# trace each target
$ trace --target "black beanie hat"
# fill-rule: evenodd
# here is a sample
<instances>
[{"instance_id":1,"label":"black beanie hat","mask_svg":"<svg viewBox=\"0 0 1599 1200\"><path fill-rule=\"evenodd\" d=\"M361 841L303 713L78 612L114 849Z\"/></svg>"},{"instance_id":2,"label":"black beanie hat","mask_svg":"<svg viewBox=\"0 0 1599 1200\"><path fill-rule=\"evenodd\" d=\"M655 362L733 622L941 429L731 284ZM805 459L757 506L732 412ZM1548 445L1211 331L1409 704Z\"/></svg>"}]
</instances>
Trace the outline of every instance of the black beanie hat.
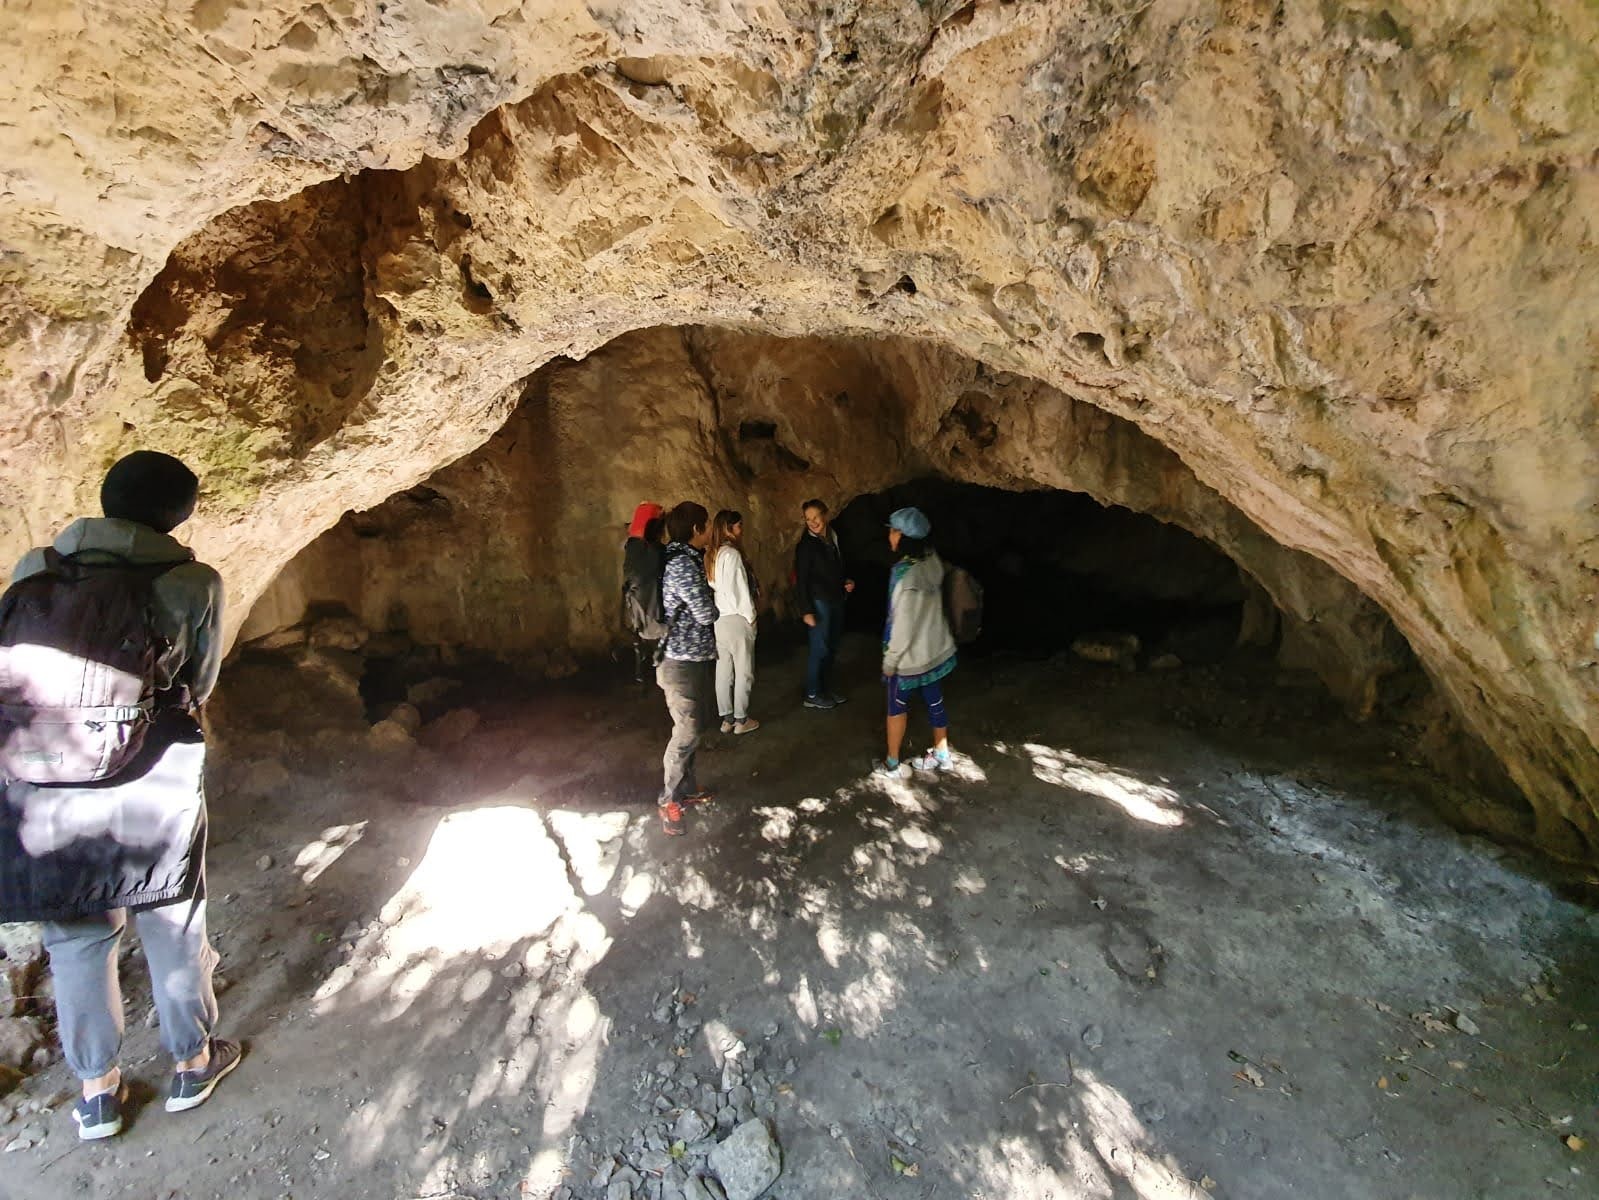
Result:
<instances>
[{"instance_id":1,"label":"black beanie hat","mask_svg":"<svg viewBox=\"0 0 1599 1200\"><path fill-rule=\"evenodd\" d=\"M160 452L141 450L129 454L116 462L105 475L101 491L101 505L105 516L144 524L164 533L171 531L191 516L197 500L199 482L195 474L177 458Z\"/></svg>"}]
</instances>

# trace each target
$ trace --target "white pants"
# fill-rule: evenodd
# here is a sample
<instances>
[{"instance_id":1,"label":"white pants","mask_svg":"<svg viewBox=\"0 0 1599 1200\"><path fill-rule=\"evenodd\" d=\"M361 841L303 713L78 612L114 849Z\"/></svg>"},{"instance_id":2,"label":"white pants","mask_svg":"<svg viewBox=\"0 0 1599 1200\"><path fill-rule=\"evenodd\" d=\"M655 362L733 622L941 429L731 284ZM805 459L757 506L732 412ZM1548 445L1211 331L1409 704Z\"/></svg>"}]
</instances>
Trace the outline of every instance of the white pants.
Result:
<instances>
[{"instance_id":1,"label":"white pants","mask_svg":"<svg viewBox=\"0 0 1599 1200\"><path fill-rule=\"evenodd\" d=\"M740 615L727 615L719 618L715 624L717 651L715 682L719 716L723 719L745 720L749 714L749 699L753 681L753 655L756 633L754 625Z\"/></svg>"}]
</instances>

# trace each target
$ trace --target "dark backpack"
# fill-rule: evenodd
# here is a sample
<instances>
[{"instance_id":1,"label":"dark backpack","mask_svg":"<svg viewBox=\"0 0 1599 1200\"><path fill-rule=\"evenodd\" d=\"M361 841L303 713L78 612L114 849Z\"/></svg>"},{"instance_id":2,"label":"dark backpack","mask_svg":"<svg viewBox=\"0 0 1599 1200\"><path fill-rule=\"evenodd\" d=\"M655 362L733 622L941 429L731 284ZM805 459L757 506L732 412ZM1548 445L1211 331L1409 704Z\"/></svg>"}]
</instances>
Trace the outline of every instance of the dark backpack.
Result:
<instances>
[{"instance_id":1,"label":"dark backpack","mask_svg":"<svg viewBox=\"0 0 1599 1200\"><path fill-rule=\"evenodd\" d=\"M0 598L0 776L37 784L82 784L107 780L123 770L140 750L155 709L157 664L169 646L155 624L153 583L178 562L136 566L119 560L95 564L45 549L45 570L14 583Z\"/></svg>"},{"instance_id":2,"label":"dark backpack","mask_svg":"<svg viewBox=\"0 0 1599 1200\"><path fill-rule=\"evenodd\" d=\"M622 618L624 626L638 638L648 641L657 641L665 637L668 630L662 596L662 572L664 568L664 553L635 539L631 539L624 549L622 592Z\"/></svg>"},{"instance_id":3,"label":"dark backpack","mask_svg":"<svg viewBox=\"0 0 1599 1200\"><path fill-rule=\"evenodd\" d=\"M943 596L944 608L951 632L956 641L963 644L974 642L980 635L982 627L983 601L983 590L979 581L962 566L948 565L943 582Z\"/></svg>"}]
</instances>

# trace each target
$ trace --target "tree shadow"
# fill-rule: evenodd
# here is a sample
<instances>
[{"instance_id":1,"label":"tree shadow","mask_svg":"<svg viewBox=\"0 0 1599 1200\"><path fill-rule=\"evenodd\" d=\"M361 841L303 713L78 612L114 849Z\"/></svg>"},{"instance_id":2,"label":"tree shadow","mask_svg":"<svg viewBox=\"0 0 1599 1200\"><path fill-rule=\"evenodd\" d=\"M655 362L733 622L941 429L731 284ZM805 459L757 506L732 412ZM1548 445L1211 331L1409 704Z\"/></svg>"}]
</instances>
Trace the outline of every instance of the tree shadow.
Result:
<instances>
[{"instance_id":1,"label":"tree shadow","mask_svg":"<svg viewBox=\"0 0 1599 1200\"><path fill-rule=\"evenodd\" d=\"M1371 786L1371 777L1327 767L1369 736L1333 730L1292 776L1269 744L1247 761L1202 735L1132 718L1149 693L1096 691L1093 706L1039 707L1060 672L1004 666L960 681L970 735L952 772L891 781L867 772L876 717L813 717L768 696L768 731L709 750L700 770L724 792L679 842L661 837L648 804L665 725L654 690L576 685L484 703L482 726L429 780L454 807L431 809L402 801L403 762L306 759L275 797L215 796L213 885L233 888L213 906L229 977L228 1026L252 1041L251 1060L182 1134L154 1116L139 1120L113 1158L79 1150L19 1167L19 1196L184 1175L196 1194L390 1196L603 1195L605 1170L639 1169L641 1197L667 1193L703 1160L667 1140L681 1111L734 1108L723 1075L730 1056L753 1084L748 1108L773 1122L786 1159L774 1196L1200 1197L1208 1175L1228 1196L1470 1194L1474 1179L1525 1181L1541 1162L1507 1112L1557 1111L1599 1064L1591 1047L1567 1037L1560 1067L1508 1088L1525 1055L1550 1061L1548 1022L1579 1019L1575 976L1527 1022L1496 1030L1493 1053L1411 1021L1442 989L1463 998L1555 978L1544 965L1587 946L1543 885ZM1447 1077L1454 1056L1496 1108L1461 1089L1423 1086L1422 1069ZM288 847L269 871L253 865L264 848ZM155 1035L129 1037L135 1060Z\"/></svg>"}]
</instances>

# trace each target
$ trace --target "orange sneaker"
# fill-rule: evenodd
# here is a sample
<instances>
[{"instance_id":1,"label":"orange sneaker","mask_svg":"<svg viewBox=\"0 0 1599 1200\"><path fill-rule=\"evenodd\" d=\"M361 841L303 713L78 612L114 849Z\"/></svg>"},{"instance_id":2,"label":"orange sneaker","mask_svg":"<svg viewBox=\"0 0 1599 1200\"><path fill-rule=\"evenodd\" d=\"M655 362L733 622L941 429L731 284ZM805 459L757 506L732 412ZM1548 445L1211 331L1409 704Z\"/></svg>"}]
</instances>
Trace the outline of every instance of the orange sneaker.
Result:
<instances>
[{"instance_id":1,"label":"orange sneaker","mask_svg":"<svg viewBox=\"0 0 1599 1200\"><path fill-rule=\"evenodd\" d=\"M681 804L674 801L657 806L662 820L663 832L669 836L683 836L686 832Z\"/></svg>"}]
</instances>

